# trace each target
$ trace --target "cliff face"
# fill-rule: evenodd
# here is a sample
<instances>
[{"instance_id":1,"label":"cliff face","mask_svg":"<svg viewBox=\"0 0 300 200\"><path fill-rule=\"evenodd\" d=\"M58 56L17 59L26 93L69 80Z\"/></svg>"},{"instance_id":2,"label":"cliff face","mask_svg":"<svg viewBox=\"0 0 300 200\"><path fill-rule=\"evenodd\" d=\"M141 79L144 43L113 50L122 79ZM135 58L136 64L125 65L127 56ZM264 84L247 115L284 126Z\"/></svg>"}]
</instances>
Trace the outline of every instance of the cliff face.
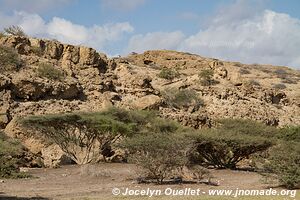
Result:
<instances>
[{"instance_id":1,"label":"cliff face","mask_svg":"<svg viewBox=\"0 0 300 200\"><path fill-rule=\"evenodd\" d=\"M300 124L300 72L288 68L263 65L246 65L239 63L222 61L185 53L170 51L148 51L143 54L133 54L124 58L115 58L109 59L103 54L97 52L93 49L85 47L62 44L56 41L17 37L2 37L0 41L0 45L14 48L20 56L23 63L19 70L0 72L0 113L6 114L0 116L0 125L9 136L20 138L27 147L34 153L44 153L43 157L45 161L51 157L50 163L61 156L61 150L56 147L47 147L36 139L27 137L18 126L15 119L19 116L38 114L56 113L78 111L97 111L112 105L126 108L149 109L156 109L162 116L176 120L185 125L197 128L211 125L217 118L247 118L262 121L270 125L279 126ZM193 107L178 109L167 106L162 94L169 89L193 89L204 102L204 106L197 108ZM62 79L53 79L38 73L39 67L42 63L52 66L62 74ZM204 70L212 70L215 84L204 86L200 84L198 74ZM177 69L179 76L171 80L163 79L158 76L162 68Z\"/></svg>"}]
</instances>

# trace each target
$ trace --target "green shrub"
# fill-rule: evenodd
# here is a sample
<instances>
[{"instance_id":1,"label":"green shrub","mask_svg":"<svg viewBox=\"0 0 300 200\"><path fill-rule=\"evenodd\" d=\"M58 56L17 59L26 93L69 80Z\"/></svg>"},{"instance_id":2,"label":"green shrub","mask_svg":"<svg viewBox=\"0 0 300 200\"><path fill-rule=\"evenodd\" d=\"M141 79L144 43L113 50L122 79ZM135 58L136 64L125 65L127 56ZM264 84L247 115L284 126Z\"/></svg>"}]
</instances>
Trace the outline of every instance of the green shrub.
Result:
<instances>
[{"instance_id":1,"label":"green shrub","mask_svg":"<svg viewBox=\"0 0 300 200\"><path fill-rule=\"evenodd\" d=\"M0 130L0 178L21 178L28 177L28 175L20 172L19 169L20 158L19 158L23 151L23 147L22 146L18 141L11 139L6 136Z\"/></svg>"},{"instance_id":2,"label":"green shrub","mask_svg":"<svg viewBox=\"0 0 300 200\"><path fill-rule=\"evenodd\" d=\"M200 82L201 85L204 86L208 86L213 85L219 83L219 82L213 79L214 71L211 69L204 69L206 70L202 70L198 75Z\"/></svg>"},{"instance_id":3,"label":"green shrub","mask_svg":"<svg viewBox=\"0 0 300 200\"><path fill-rule=\"evenodd\" d=\"M269 156L267 161L264 166L264 171L263 175L272 180L276 180L282 185L290 189L295 189L300 186L300 142L283 142L270 150Z\"/></svg>"},{"instance_id":4,"label":"green shrub","mask_svg":"<svg viewBox=\"0 0 300 200\"><path fill-rule=\"evenodd\" d=\"M278 138L284 141L299 142L300 144L300 126L286 126L288 127L284 127L280 129L277 135Z\"/></svg>"},{"instance_id":5,"label":"green shrub","mask_svg":"<svg viewBox=\"0 0 300 200\"><path fill-rule=\"evenodd\" d=\"M18 70L21 65L22 65L22 61L21 61L20 57L15 49L9 47L3 46L0 45L0 70L3 72L9 72L14 70Z\"/></svg>"},{"instance_id":6,"label":"green shrub","mask_svg":"<svg viewBox=\"0 0 300 200\"><path fill-rule=\"evenodd\" d=\"M166 104L171 107L173 107L178 109L182 109L182 108L186 109L192 106L194 107L194 110L197 110L201 107L205 105L204 104L203 100L198 97L197 93L193 90L186 89L180 90L173 88L172 88L163 92L162 94Z\"/></svg>"},{"instance_id":7,"label":"green shrub","mask_svg":"<svg viewBox=\"0 0 300 200\"><path fill-rule=\"evenodd\" d=\"M31 46L30 49L32 53L40 57L41 56L43 55L43 52L42 48L35 46Z\"/></svg>"},{"instance_id":8,"label":"green shrub","mask_svg":"<svg viewBox=\"0 0 300 200\"><path fill-rule=\"evenodd\" d=\"M148 132L160 133L175 133L180 127L180 126L177 122L170 120L159 118L154 118L156 119L152 119L150 123L150 126L148 126Z\"/></svg>"},{"instance_id":9,"label":"green shrub","mask_svg":"<svg viewBox=\"0 0 300 200\"><path fill-rule=\"evenodd\" d=\"M282 69L278 69L274 71L275 75L279 78L286 78L286 77L288 74L286 70Z\"/></svg>"},{"instance_id":10,"label":"green shrub","mask_svg":"<svg viewBox=\"0 0 300 200\"><path fill-rule=\"evenodd\" d=\"M165 179L171 177L171 175L175 175L176 171L181 171L182 167L186 165L187 161L185 154L185 145L182 138L178 138L174 135L166 134L154 134L139 135L135 137L127 139L123 142L122 146L128 150L130 154L129 160L135 163L143 169L144 171L141 177L146 180L155 180L158 184L162 184Z\"/></svg>"},{"instance_id":11,"label":"green shrub","mask_svg":"<svg viewBox=\"0 0 300 200\"><path fill-rule=\"evenodd\" d=\"M59 81L63 80L64 76L64 73L60 70L56 68L51 64L45 63L40 63L37 69L37 75L41 77L42 78L46 78L52 80L59 80Z\"/></svg>"},{"instance_id":12,"label":"green shrub","mask_svg":"<svg viewBox=\"0 0 300 200\"><path fill-rule=\"evenodd\" d=\"M12 25L12 26L5 28L4 29L4 34L12 35L17 36L27 37L26 36L26 35L22 28L19 26Z\"/></svg>"},{"instance_id":13,"label":"green shrub","mask_svg":"<svg viewBox=\"0 0 300 200\"><path fill-rule=\"evenodd\" d=\"M218 127L211 129L204 129L187 136L190 137L193 144L189 154L191 162L200 164L204 166L213 166L217 168L226 168L235 169L238 163L253 154L267 150L273 143L271 138L270 140L270 135L275 135L276 129L256 122L245 120L231 120L227 119L222 121Z\"/></svg>"},{"instance_id":14,"label":"green shrub","mask_svg":"<svg viewBox=\"0 0 300 200\"><path fill-rule=\"evenodd\" d=\"M163 68L158 75L158 77L169 80L172 80L179 77L180 75L178 71L173 69L165 68Z\"/></svg>"}]
</instances>

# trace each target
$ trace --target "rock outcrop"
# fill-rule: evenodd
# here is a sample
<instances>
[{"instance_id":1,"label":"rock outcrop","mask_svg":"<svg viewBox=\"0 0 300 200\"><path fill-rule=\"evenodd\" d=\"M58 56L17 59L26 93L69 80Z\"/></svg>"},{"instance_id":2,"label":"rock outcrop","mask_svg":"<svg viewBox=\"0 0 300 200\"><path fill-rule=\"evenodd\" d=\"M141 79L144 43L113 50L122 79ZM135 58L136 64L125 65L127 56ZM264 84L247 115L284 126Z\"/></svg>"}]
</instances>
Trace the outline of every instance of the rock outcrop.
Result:
<instances>
[{"instance_id":1,"label":"rock outcrop","mask_svg":"<svg viewBox=\"0 0 300 200\"><path fill-rule=\"evenodd\" d=\"M263 65L244 65L240 63L227 62L186 53L171 51L148 51L142 54L133 54L123 58L109 58L91 48L66 44L55 41L12 36L0 38L0 46L2 45L13 48L19 53L23 65L17 70L0 72L0 126L9 136L19 138L29 150L40 157L46 166L55 166L61 163L70 162L59 148L42 143L39 139L26 135L19 126L16 119L28 115L39 115L53 113L63 113L77 111L98 111L112 105L132 109L156 109L161 116L176 120L185 125L195 128L210 127L217 118L247 118L257 120L273 126L300 125L300 72L288 68ZM187 89L194 90L199 98L203 99L204 105L199 109L190 108L186 109L178 109L167 106L164 101L163 92L172 89ZM36 72L41 63L46 63L61 71L65 76L61 79L52 79L40 75ZM213 71L214 84L207 86L201 86L198 75L204 69ZM171 68L178 71L180 75L172 80L167 80L157 76L163 68ZM284 70L284 77L280 73Z\"/></svg>"}]
</instances>

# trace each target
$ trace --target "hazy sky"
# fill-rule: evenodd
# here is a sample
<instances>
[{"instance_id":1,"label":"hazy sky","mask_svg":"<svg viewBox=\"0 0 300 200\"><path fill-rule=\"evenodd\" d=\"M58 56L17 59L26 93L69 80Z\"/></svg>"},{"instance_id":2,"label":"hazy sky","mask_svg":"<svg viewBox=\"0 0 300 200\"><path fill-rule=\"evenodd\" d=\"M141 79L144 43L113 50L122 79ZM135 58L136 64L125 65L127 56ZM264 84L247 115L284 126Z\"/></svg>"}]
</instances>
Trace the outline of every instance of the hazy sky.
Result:
<instances>
[{"instance_id":1,"label":"hazy sky","mask_svg":"<svg viewBox=\"0 0 300 200\"><path fill-rule=\"evenodd\" d=\"M300 0L182 0L46 0L0 0L0 29L14 24L22 27L28 35L36 37L53 38L63 42L90 46L111 56L119 55L125 55L131 52L141 52L152 49L168 49L191 52L204 56L248 63L256 63L280 65L285 65L300 69Z\"/></svg>"}]
</instances>

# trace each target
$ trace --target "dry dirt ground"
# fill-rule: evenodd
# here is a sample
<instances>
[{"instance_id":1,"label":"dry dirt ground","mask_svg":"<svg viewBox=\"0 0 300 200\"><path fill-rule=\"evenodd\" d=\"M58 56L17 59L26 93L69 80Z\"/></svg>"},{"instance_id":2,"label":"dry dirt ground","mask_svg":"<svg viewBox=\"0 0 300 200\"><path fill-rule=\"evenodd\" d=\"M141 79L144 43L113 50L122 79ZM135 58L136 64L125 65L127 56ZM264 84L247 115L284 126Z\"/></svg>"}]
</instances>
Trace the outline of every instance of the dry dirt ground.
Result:
<instances>
[{"instance_id":1,"label":"dry dirt ground","mask_svg":"<svg viewBox=\"0 0 300 200\"><path fill-rule=\"evenodd\" d=\"M125 191L125 188L136 189L162 189L171 188L178 189L189 188L200 189L204 191L211 189L265 189L269 186L261 182L261 177L257 173L244 171L216 170L211 171L216 180L220 182L220 186L214 186L203 184L194 184L166 185L160 186L153 184L137 184L134 179L137 175L136 170L136 166L129 164L100 164L96 165L89 165L81 166L75 165L65 166L55 169L30 169L29 171L35 178L16 180L4 180L0 185L0 200L5 199L9 200L50 199L74 200L107 199L140 199L141 197L112 196L112 188L118 188L122 191ZM225 197L204 197L198 198L182 198L185 199L230 199ZM267 199L269 200L290 199L292 198L258 198L234 198L237 199ZM170 197L158 197L158 199L179 199ZM300 199L298 194L296 198L291 199ZM141 199L150 199L148 197Z\"/></svg>"}]
</instances>

